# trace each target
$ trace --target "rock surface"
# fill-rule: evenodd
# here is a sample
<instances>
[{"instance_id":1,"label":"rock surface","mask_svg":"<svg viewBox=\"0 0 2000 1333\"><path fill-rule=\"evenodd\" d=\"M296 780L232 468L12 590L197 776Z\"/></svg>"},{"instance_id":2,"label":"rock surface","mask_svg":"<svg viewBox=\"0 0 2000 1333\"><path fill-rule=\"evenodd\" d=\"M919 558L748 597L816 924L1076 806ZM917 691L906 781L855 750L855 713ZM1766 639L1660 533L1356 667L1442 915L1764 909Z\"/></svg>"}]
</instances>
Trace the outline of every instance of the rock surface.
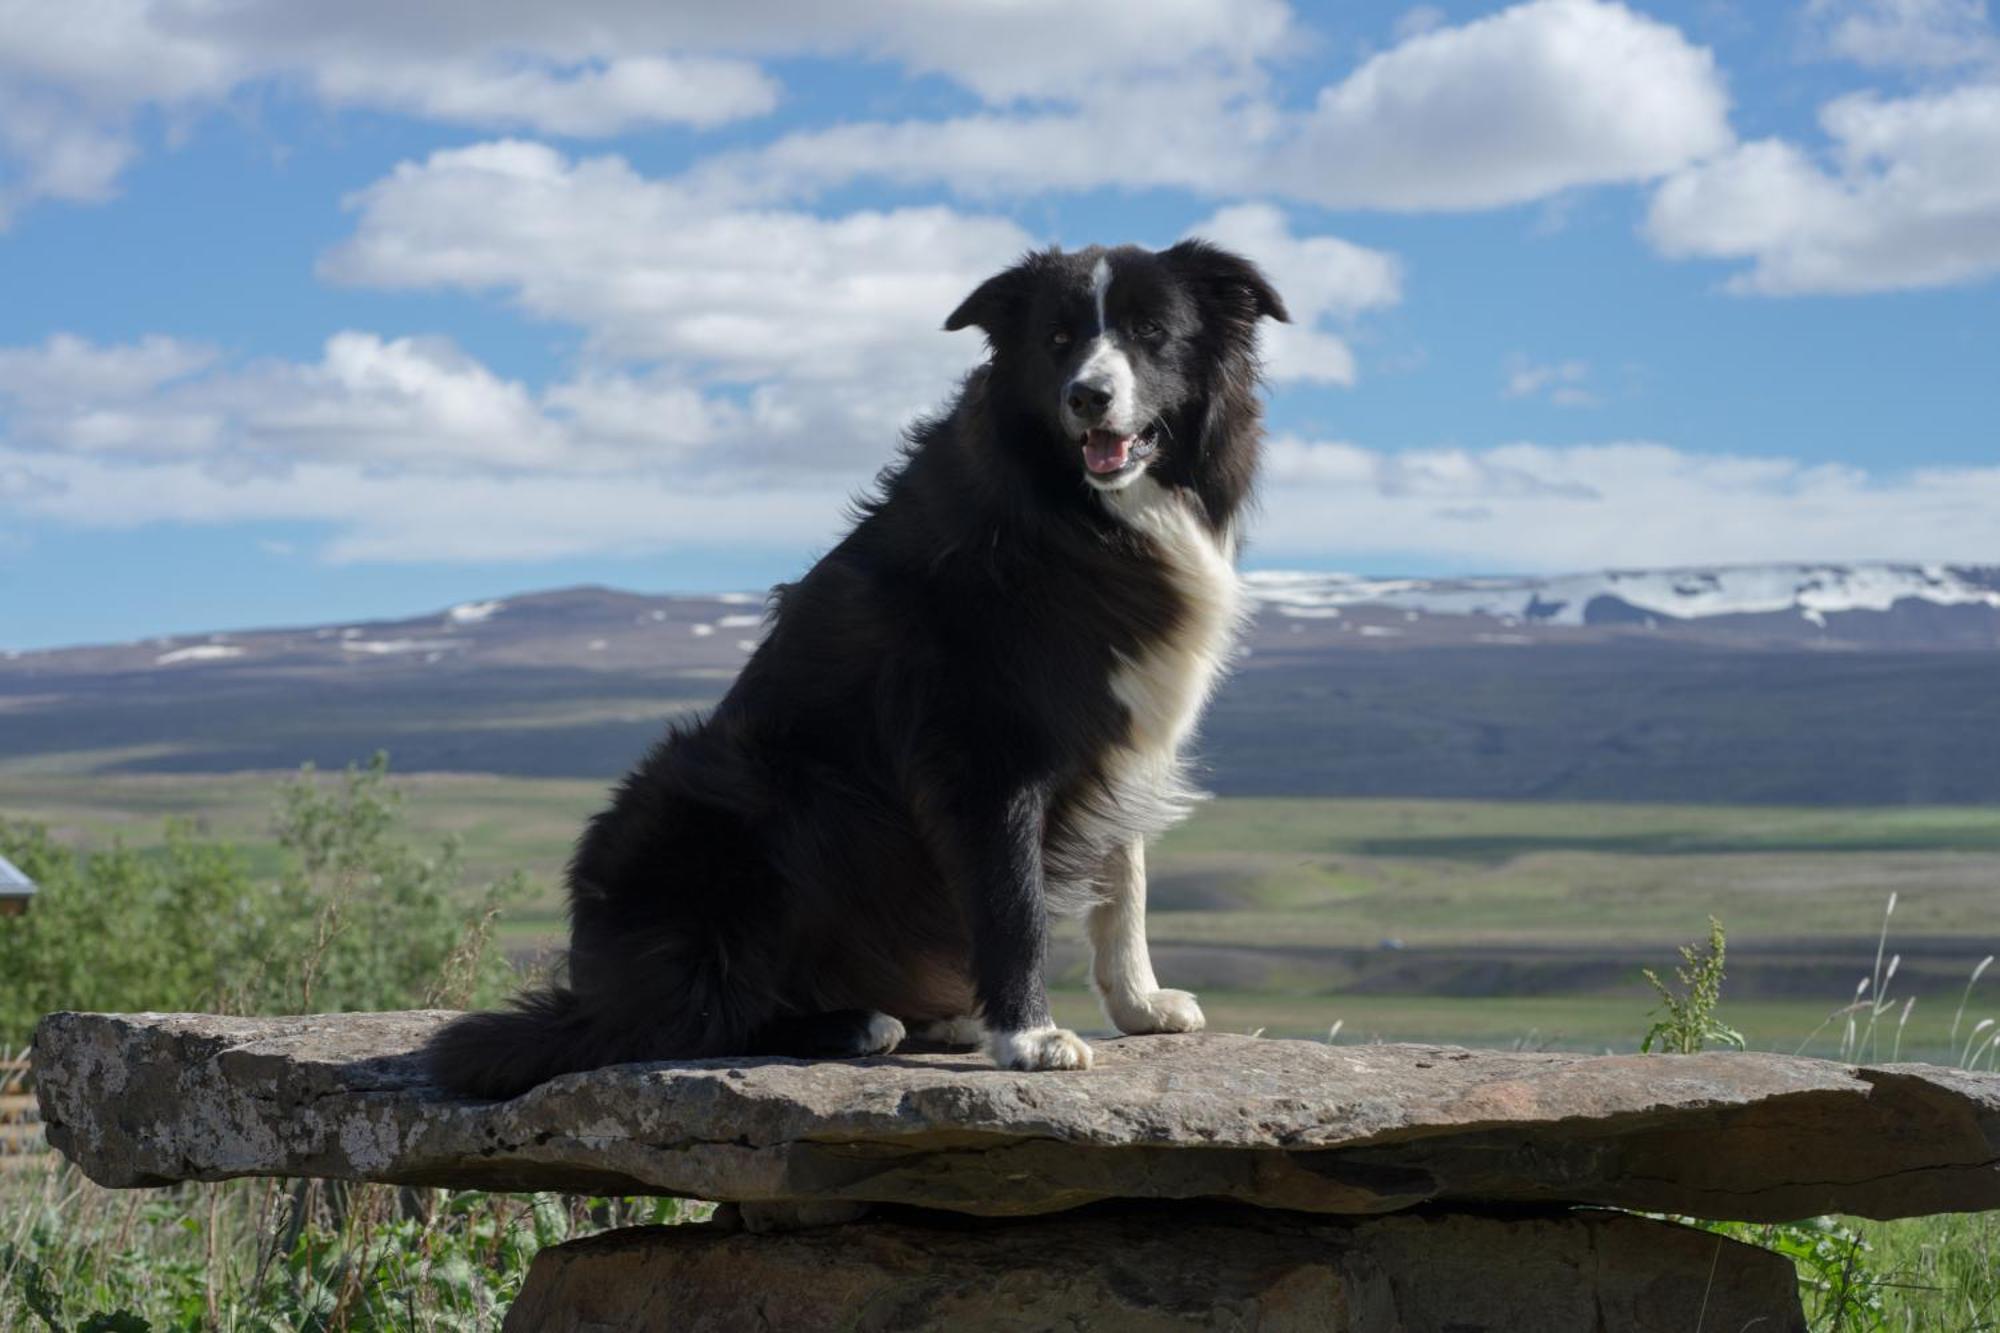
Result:
<instances>
[{"instance_id":1,"label":"rock surface","mask_svg":"<svg viewBox=\"0 0 2000 1333\"><path fill-rule=\"evenodd\" d=\"M507 1103L454 1100L429 1084L413 1052L449 1014L418 1012L262 1019L188 1015L52 1014L39 1028L34 1055L48 1138L102 1184L125 1187L253 1175L311 1176L483 1189L663 1193L715 1200L863 1201L1007 1216L1054 1212L1109 1198L1224 1199L1318 1213L1373 1214L1439 1202L1604 1204L1715 1218L1772 1221L1835 1211L1886 1218L2000 1206L2000 1077L1920 1065L1860 1067L1778 1055L1584 1056L1402 1045L1352 1046L1202 1034L1098 1042L1096 1069L1070 1073L1005 1073L975 1054L903 1054L846 1063L772 1059L623 1066L559 1078Z\"/></svg>"},{"instance_id":2,"label":"rock surface","mask_svg":"<svg viewBox=\"0 0 2000 1333\"><path fill-rule=\"evenodd\" d=\"M1335 1223L1251 1210L1181 1207L1166 1213L1125 1212L956 1227L877 1221L777 1236L734 1235L711 1225L629 1229L540 1251L504 1326L508 1333L688 1333L756 1328L821 1333L858 1329L1021 1330L1039 1329L1261 1330L1265 1333L1469 1333L1600 1329L1634 1333L1685 1333L1699 1329L1804 1333L1796 1277L1785 1257L1707 1233L1624 1214L1590 1212L1538 1217L1418 1216Z\"/></svg>"}]
</instances>

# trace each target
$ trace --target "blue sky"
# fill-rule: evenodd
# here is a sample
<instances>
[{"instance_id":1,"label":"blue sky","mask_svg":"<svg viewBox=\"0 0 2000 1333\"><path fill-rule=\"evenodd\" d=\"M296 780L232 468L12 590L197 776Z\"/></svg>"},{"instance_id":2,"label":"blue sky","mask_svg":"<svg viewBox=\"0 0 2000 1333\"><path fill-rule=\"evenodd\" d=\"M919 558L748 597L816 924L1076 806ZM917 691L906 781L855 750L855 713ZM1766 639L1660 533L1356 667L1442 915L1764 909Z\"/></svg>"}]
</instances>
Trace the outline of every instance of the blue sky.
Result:
<instances>
[{"instance_id":1,"label":"blue sky","mask_svg":"<svg viewBox=\"0 0 2000 1333\"><path fill-rule=\"evenodd\" d=\"M941 398L979 353L975 336L937 331L958 296L1027 246L1211 236L1265 263L1300 318L1268 345L1272 436L1252 563L1393 572L1485 572L1793 559L1999 562L2000 37L1980 0L1527 0L1519 4L1062 3L659 6L629 0L497 1L469 19L432 7L123 0L71 21L0 0L0 648L404 613L530 588L594 580L654 590L760 586L796 571L838 532L843 502L891 454L900 422Z\"/></svg>"}]
</instances>

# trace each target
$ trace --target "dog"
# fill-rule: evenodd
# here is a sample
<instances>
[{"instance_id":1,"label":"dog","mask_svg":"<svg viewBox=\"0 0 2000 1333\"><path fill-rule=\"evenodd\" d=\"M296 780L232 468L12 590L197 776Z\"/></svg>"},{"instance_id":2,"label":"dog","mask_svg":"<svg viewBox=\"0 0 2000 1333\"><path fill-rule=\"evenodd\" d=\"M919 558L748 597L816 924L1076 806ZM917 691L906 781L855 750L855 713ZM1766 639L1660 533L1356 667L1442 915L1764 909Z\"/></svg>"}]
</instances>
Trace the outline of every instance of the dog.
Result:
<instances>
[{"instance_id":1,"label":"dog","mask_svg":"<svg viewBox=\"0 0 2000 1333\"><path fill-rule=\"evenodd\" d=\"M1182 752L1232 652L1242 610L1235 564L1262 437L1256 334L1260 319L1289 320L1279 294L1251 261L1191 239L1157 252L1131 247L1037 251L976 287L943 326L982 329L989 353L942 414L917 423L843 539L800 580L773 591L766 637L707 718L671 728L588 823L568 868L570 943L566 981L450 1022L426 1049L437 1082L465 1096L507 1098L558 1074L623 1062L738 1056L860 1057L892 1051L906 1036L985 1049L1008 1070L1088 1069L1091 1047L1053 1022L1042 971L1052 916L1085 915L1095 988L1112 1023L1125 1034L1196 1031L1205 1021L1195 996L1156 981L1144 933L1145 844L1188 810Z\"/></svg>"}]
</instances>

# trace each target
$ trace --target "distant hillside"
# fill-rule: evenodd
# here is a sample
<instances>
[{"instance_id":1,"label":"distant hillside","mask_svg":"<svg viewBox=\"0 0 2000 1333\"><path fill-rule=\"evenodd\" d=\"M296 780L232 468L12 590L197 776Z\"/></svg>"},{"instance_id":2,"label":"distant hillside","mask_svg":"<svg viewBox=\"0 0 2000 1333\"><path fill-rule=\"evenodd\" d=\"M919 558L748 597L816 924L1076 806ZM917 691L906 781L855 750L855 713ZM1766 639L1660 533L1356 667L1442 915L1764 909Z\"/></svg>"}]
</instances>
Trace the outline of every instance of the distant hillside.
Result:
<instances>
[{"instance_id":1,"label":"distant hillside","mask_svg":"<svg viewBox=\"0 0 2000 1333\"><path fill-rule=\"evenodd\" d=\"M1262 573L1249 577L1257 604L1244 658L1216 702L1202 744L1207 783L1225 793L1897 804L2000 801L2000 569L1872 565L1723 568L1530 578L1367 580L1332 574ZM401 768L610 778L637 756L669 715L716 699L761 635L761 596L653 596L581 587L476 603L399 621L230 632L0 656L0 765L94 770L221 771L345 763L383 746Z\"/></svg>"}]
</instances>

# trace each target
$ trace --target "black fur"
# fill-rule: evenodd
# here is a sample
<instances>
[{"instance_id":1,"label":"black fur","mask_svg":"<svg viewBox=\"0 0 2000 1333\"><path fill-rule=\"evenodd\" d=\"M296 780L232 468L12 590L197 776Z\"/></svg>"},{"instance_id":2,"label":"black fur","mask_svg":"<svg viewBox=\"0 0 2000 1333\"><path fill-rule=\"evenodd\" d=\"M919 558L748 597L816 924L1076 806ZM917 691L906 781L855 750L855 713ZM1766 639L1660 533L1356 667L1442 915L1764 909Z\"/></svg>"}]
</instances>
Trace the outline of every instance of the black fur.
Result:
<instances>
[{"instance_id":1,"label":"black fur","mask_svg":"<svg viewBox=\"0 0 2000 1333\"><path fill-rule=\"evenodd\" d=\"M1022 1030L1049 1022L1042 977L1052 878L1105 857L1105 755L1125 738L1129 718L1108 686L1115 663L1173 632L1184 610L1147 539L1116 521L1084 479L1078 440L1064 436L1055 406L1096 323L1090 275L1100 258L1113 266L1106 323L1128 345L1143 404L1161 428L1149 475L1191 494L1214 533L1226 533L1251 492L1260 430L1254 332L1259 317L1286 318L1280 298L1249 262L1194 240L1166 249L1035 253L979 287L945 324L983 328L992 352L944 414L918 426L846 537L799 581L774 593L768 635L710 717L670 731L587 826L569 868L571 943L566 984L522 995L507 1011L463 1016L430 1044L433 1073L449 1089L486 1097L510 1096L554 1075L618 1062L771 1052L862 1053L870 1010L915 1023L980 1012L991 1029Z\"/></svg>"}]
</instances>

